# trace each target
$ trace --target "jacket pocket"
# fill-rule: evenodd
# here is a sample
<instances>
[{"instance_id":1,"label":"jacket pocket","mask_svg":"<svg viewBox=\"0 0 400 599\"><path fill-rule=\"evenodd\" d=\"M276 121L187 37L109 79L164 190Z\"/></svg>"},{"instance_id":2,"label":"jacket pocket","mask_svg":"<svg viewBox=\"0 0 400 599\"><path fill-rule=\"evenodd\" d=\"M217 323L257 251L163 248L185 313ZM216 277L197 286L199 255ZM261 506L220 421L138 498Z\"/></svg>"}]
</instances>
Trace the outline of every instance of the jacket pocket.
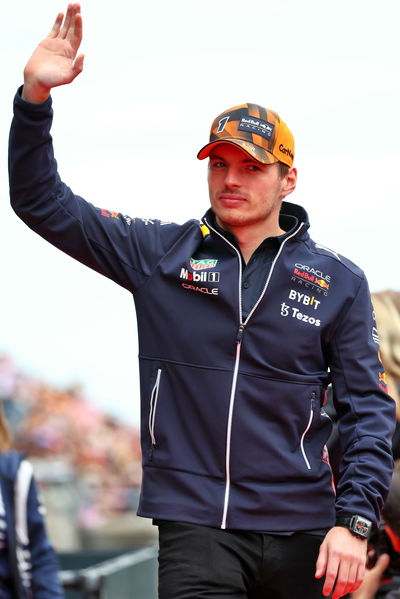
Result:
<instances>
[{"instance_id":1,"label":"jacket pocket","mask_svg":"<svg viewBox=\"0 0 400 599\"><path fill-rule=\"evenodd\" d=\"M154 384L152 390L150 398L149 421L149 430L151 441L152 446L154 447L156 446L155 427L155 420L157 408L158 397L159 393L162 370L158 368L156 379Z\"/></svg>"},{"instance_id":2,"label":"jacket pocket","mask_svg":"<svg viewBox=\"0 0 400 599\"><path fill-rule=\"evenodd\" d=\"M315 416L315 412L317 401L317 396L316 392L312 392L311 395L310 406L309 417L306 428L304 430L301 436L300 445L301 452L306 465L308 470L311 470L311 465L306 453L305 446L305 441L307 434L310 430L312 426Z\"/></svg>"}]
</instances>

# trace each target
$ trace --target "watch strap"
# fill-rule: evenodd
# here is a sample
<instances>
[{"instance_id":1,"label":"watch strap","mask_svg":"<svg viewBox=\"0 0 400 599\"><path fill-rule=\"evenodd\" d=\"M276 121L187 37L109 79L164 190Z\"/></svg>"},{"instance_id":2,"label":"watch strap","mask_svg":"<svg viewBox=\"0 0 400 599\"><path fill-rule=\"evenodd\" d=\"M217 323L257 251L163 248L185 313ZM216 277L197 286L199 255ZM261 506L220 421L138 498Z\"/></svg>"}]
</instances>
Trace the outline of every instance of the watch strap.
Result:
<instances>
[{"instance_id":1,"label":"watch strap","mask_svg":"<svg viewBox=\"0 0 400 599\"><path fill-rule=\"evenodd\" d=\"M338 516L336 519L336 526L342 526L349 529L354 535L358 537L363 539L367 539L369 535L370 531L372 527L372 522L366 518L359 515L353 515L349 516Z\"/></svg>"}]
</instances>

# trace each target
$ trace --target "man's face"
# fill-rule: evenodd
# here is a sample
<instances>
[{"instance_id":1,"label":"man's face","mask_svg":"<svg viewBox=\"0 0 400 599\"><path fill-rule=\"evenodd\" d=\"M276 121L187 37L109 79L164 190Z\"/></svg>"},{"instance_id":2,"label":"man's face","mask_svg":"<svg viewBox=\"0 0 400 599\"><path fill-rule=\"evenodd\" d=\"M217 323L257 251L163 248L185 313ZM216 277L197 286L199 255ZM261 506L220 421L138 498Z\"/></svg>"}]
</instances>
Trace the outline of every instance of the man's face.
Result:
<instances>
[{"instance_id":1,"label":"man's face","mask_svg":"<svg viewBox=\"0 0 400 599\"><path fill-rule=\"evenodd\" d=\"M262 164L254 160L245 152L233 144L221 143L215 147L210 155L208 171L208 183L211 206L217 218L217 222L226 230L234 231L237 227L245 227L254 226L258 228L265 223L269 225L274 222L278 223L281 200L294 189L296 178L296 169L290 169L291 175L281 178L278 164Z\"/></svg>"}]
</instances>

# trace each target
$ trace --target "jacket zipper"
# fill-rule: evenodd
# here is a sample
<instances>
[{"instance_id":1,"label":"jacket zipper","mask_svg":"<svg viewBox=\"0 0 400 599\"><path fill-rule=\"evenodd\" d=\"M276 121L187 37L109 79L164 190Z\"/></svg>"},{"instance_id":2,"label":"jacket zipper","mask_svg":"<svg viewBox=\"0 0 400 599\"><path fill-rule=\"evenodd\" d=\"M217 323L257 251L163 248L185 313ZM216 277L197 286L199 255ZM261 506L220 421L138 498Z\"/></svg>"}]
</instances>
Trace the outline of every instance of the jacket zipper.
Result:
<instances>
[{"instance_id":1,"label":"jacket zipper","mask_svg":"<svg viewBox=\"0 0 400 599\"><path fill-rule=\"evenodd\" d=\"M223 513L221 525L222 530L226 528L227 510L228 512L230 489L230 460L231 438L232 422L237 380L240 358L241 340L244 330L244 324L241 324L238 332L236 350L236 356L230 397L227 428L226 453L225 467L226 471L226 478L224 502Z\"/></svg>"},{"instance_id":2,"label":"jacket zipper","mask_svg":"<svg viewBox=\"0 0 400 599\"><path fill-rule=\"evenodd\" d=\"M151 439L152 447L153 449L156 445L156 440L154 431L156 410L157 406L158 397L159 391L160 381L162 370L158 368L157 373L156 380L151 393L150 403L149 418L149 430Z\"/></svg>"},{"instance_id":3,"label":"jacket zipper","mask_svg":"<svg viewBox=\"0 0 400 599\"><path fill-rule=\"evenodd\" d=\"M265 285L257 301L248 315L244 323L242 316L242 294L241 290L242 284L242 262L240 253L236 247L204 219L206 225L236 252L239 263L239 287L238 291L239 299L239 327L236 342L236 353L229 404L226 441L226 461L225 459L226 479L223 512L221 524L221 529L225 529L226 525L229 502L231 480L230 471L230 459L231 439L233 412L235 400L237 381L240 359L241 346L244 329L250 318L262 299L267 289L276 263L286 242L298 233L304 224L302 222L293 234L289 236L283 241L273 262Z\"/></svg>"},{"instance_id":4,"label":"jacket zipper","mask_svg":"<svg viewBox=\"0 0 400 599\"><path fill-rule=\"evenodd\" d=\"M310 413L308 423L305 429L302 434L300 444L301 451L305 462L308 469L311 470L311 466L305 451L304 445L304 441L307 434L311 426L313 420L314 414L314 409L317 397L315 392L312 392L311 396Z\"/></svg>"}]
</instances>

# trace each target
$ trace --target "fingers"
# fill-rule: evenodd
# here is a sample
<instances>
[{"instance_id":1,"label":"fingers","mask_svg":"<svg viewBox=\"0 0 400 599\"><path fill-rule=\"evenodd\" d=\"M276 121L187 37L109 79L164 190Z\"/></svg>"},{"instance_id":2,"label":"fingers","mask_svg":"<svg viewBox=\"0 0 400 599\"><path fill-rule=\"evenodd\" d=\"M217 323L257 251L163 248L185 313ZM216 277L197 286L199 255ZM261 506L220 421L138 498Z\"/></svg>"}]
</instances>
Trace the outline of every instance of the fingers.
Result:
<instances>
[{"instance_id":1,"label":"fingers","mask_svg":"<svg viewBox=\"0 0 400 599\"><path fill-rule=\"evenodd\" d=\"M343 596L346 592L346 588L348 587L350 571L348 565L341 564L339 567L337 576L336 581L332 595L332 599L338 599ZM323 594L326 596L329 596L329 592L326 591L324 586Z\"/></svg>"},{"instance_id":2,"label":"fingers","mask_svg":"<svg viewBox=\"0 0 400 599\"><path fill-rule=\"evenodd\" d=\"M336 565L338 575L334 576L334 568L327 576L323 590L323 596L329 596L333 588L332 599L337 599L357 590L363 581L365 569L364 564L343 562L343 561Z\"/></svg>"},{"instance_id":3,"label":"fingers","mask_svg":"<svg viewBox=\"0 0 400 599\"><path fill-rule=\"evenodd\" d=\"M333 588L338 577L339 563L339 558L331 554L327 563L326 568L325 580L323 588L323 595L328 597L331 593Z\"/></svg>"},{"instance_id":4,"label":"fingers","mask_svg":"<svg viewBox=\"0 0 400 599\"><path fill-rule=\"evenodd\" d=\"M60 13L57 15L56 20L50 32L48 37L53 38L57 37L61 39L71 38L77 38L80 40L82 37L82 20L80 14L80 3L73 3L68 5L67 12L64 20L64 14Z\"/></svg>"},{"instance_id":5,"label":"fingers","mask_svg":"<svg viewBox=\"0 0 400 599\"><path fill-rule=\"evenodd\" d=\"M64 21L63 25L60 31L59 37L63 39L65 39L68 33L71 23L72 19L72 15L74 8L75 5L71 4L68 4L67 12Z\"/></svg>"},{"instance_id":6,"label":"fingers","mask_svg":"<svg viewBox=\"0 0 400 599\"><path fill-rule=\"evenodd\" d=\"M80 44L82 39L82 18L80 14L81 13L76 13L74 21L73 34L73 39L71 40L71 44L76 47L79 47Z\"/></svg>"},{"instance_id":7,"label":"fingers","mask_svg":"<svg viewBox=\"0 0 400 599\"><path fill-rule=\"evenodd\" d=\"M58 13L57 17L51 30L48 35L49 38L54 38L58 36L63 21L64 15L63 13Z\"/></svg>"}]
</instances>

